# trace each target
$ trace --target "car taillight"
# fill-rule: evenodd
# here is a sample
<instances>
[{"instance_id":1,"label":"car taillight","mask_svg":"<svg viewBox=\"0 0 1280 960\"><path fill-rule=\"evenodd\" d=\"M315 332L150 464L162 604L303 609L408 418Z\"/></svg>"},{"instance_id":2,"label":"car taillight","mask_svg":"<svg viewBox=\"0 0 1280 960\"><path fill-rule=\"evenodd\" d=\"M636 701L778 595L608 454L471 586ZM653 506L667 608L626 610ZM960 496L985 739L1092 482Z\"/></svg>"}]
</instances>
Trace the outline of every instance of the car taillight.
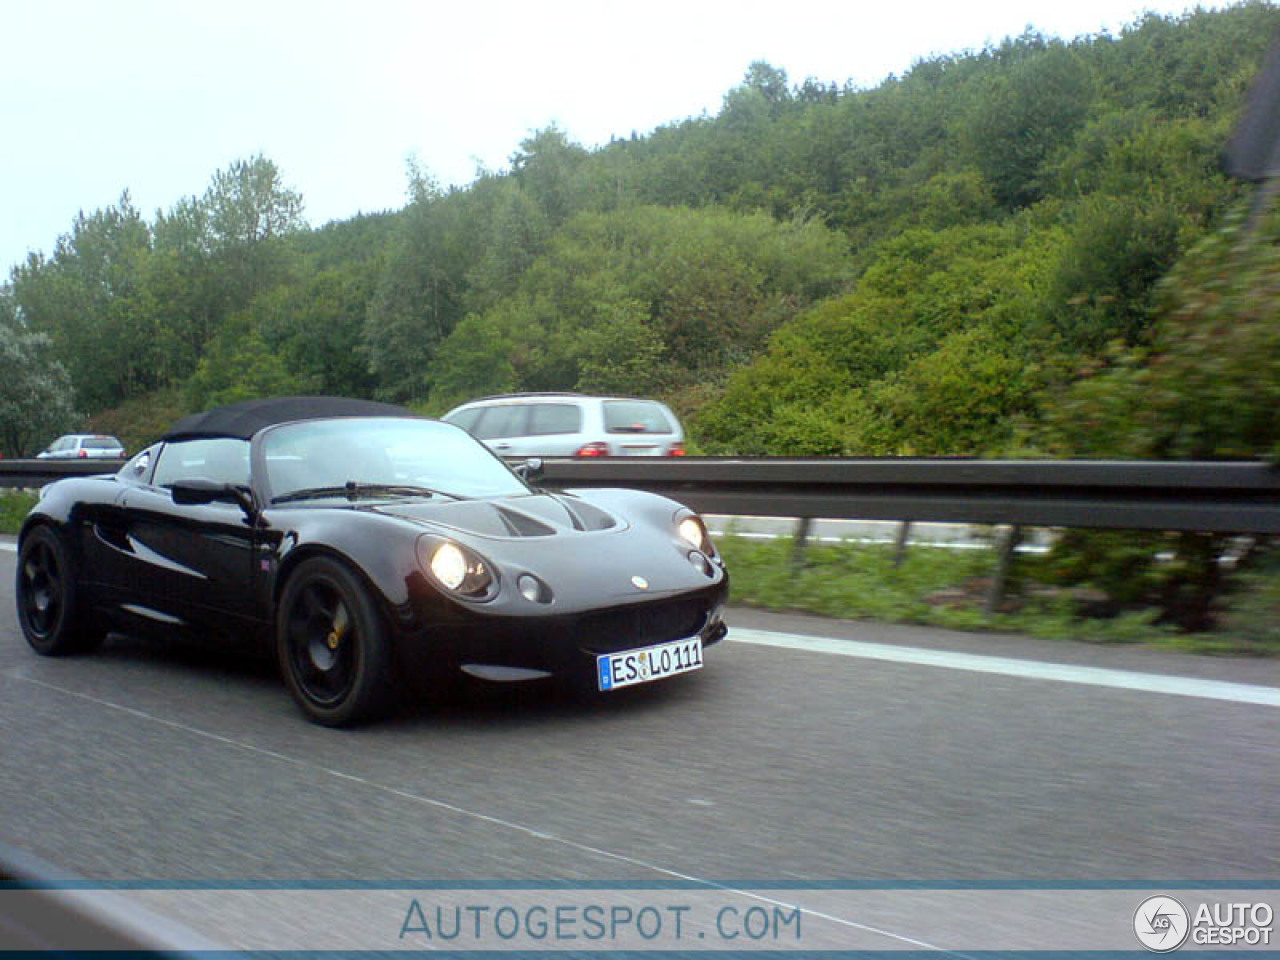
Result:
<instances>
[{"instance_id":1,"label":"car taillight","mask_svg":"<svg viewBox=\"0 0 1280 960\"><path fill-rule=\"evenodd\" d=\"M606 443L602 442L593 442L585 445L578 449L575 453L575 457L587 458L607 456L609 451Z\"/></svg>"},{"instance_id":2,"label":"car taillight","mask_svg":"<svg viewBox=\"0 0 1280 960\"><path fill-rule=\"evenodd\" d=\"M685 450L682 444L672 444L668 449L667 454L668 456L679 457L685 456Z\"/></svg>"}]
</instances>

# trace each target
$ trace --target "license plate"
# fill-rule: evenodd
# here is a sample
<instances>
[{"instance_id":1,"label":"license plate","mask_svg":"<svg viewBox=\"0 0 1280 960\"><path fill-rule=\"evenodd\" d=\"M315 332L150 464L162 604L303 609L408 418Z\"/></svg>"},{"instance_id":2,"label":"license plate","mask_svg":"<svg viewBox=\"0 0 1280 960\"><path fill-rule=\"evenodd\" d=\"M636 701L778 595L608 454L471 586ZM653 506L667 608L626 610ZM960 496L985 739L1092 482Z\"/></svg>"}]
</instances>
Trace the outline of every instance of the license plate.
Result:
<instances>
[{"instance_id":1,"label":"license plate","mask_svg":"<svg viewBox=\"0 0 1280 960\"><path fill-rule=\"evenodd\" d=\"M652 681L698 669L703 666L702 643L700 636L688 639L617 653L597 656L599 690L604 691Z\"/></svg>"}]
</instances>

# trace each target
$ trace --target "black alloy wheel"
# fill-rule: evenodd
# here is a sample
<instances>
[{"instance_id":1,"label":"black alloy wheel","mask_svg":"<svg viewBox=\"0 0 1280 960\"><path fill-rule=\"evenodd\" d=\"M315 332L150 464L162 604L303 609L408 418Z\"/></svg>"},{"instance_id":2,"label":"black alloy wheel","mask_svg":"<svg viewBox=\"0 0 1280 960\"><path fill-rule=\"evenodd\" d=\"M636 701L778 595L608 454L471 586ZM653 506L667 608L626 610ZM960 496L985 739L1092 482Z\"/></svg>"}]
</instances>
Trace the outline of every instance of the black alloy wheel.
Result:
<instances>
[{"instance_id":1,"label":"black alloy wheel","mask_svg":"<svg viewBox=\"0 0 1280 960\"><path fill-rule=\"evenodd\" d=\"M19 622L26 640L35 651L47 657L90 651L100 645L106 633L101 626L92 622L80 605L76 568L70 552L60 536L50 528L42 525L32 528L23 539L17 564L15 592Z\"/></svg>"},{"instance_id":2,"label":"black alloy wheel","mask_svg":"<svg viewBox=\"0 0 1280 960\"><path fill-rule=\"evenodd\" d=\"M329 726L344 726L369 718L385 708L389 697L389 645L383 620L372 601L367 587L345 564L327 557L316 557L303 561L287 580L277 610L277 654L288 688L310 721Z\"/></svg>"}]
</instances>

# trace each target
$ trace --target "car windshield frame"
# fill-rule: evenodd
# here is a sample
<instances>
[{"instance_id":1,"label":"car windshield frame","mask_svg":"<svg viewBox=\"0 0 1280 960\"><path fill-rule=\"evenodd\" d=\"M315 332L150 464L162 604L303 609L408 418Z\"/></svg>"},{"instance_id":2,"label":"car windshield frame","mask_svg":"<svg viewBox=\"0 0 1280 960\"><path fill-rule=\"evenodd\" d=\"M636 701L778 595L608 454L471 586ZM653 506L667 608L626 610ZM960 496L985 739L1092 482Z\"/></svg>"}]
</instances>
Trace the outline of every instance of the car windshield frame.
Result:
<instances>
[{"instance_id":1,"label":"car windshield frame","mask_svg":"<svg viewBox=\"0 0 1280 960\"><path fill-rule=\"evenodd\" d=\"M275 424L258 432L253 439L251 456L253 485L265 505L334 505L411 498L434 499L481 499L528 495L534 492L504 461L460 427L433 419L400 417L340 417ZM297 464L292 476L286 476L285 463Z\"/></svg>"}]
</instances>

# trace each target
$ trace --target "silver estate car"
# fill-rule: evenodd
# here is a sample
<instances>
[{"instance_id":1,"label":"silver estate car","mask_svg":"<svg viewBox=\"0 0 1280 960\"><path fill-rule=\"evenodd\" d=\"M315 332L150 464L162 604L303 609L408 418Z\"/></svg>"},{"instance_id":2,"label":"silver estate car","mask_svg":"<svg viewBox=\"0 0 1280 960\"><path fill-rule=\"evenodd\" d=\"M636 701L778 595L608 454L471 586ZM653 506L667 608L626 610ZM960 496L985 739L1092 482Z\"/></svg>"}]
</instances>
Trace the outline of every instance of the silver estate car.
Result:
<instances>
[{"instance_id":1,"label":"silver estate car","mask_svg":"<svg viewBox=\"0 0 1280 960\"><path fill-rule=\"evenodd\" d=\"M599 397L568 393L538 393L489 397L464 404L446 413L441 419L465 429L503 457L524 457L684 456L684 430L668 406L653 400L621 397Z\"/></svg>"},{"instance_id":2,"label":"silver estate car","mask_svg":"<svg viewBox=\"0 0 1280 960\"><path fill-rule=\"evenodd\" d=\"M125 448L118 439L112 436L80 434L81 435L65 435L57 439L44 450L37 454L38 459L92 458L97 459L124 459L126 455Z\"/></svg>"}]
</instances>

